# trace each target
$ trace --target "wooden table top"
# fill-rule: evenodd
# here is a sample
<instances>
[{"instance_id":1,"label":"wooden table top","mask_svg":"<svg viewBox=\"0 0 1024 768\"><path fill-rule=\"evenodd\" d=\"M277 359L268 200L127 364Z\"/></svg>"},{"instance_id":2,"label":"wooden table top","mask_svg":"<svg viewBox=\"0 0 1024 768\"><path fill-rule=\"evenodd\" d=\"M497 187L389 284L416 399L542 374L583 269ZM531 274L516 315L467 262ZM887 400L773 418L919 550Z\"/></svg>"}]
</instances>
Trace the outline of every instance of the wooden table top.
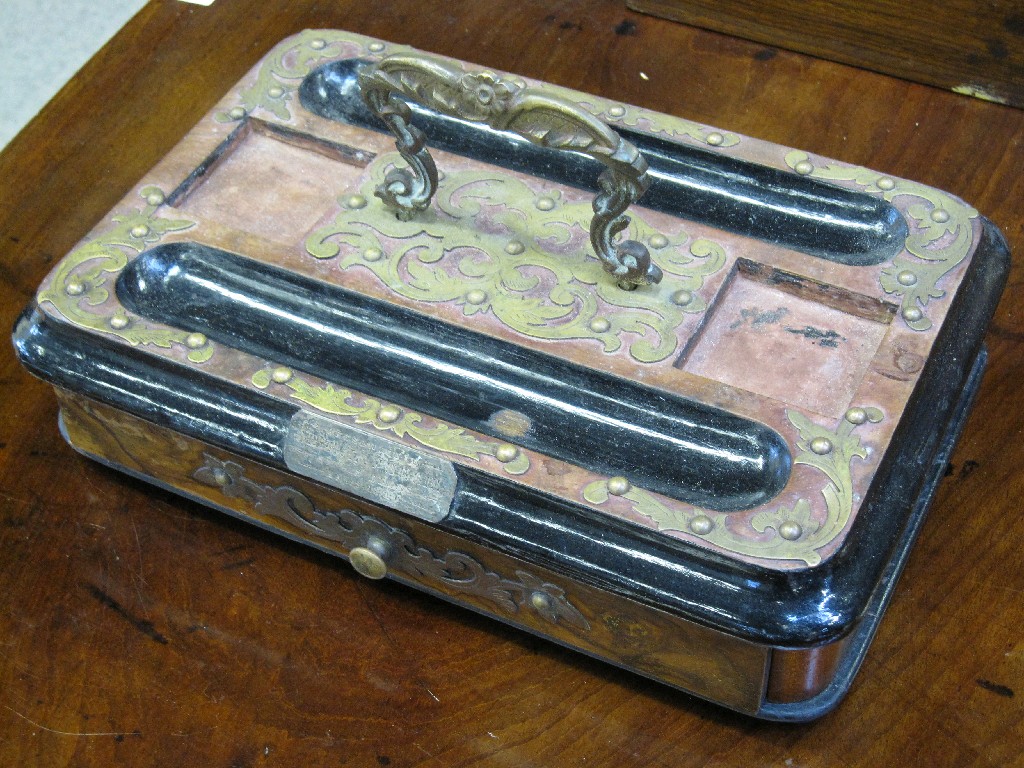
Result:
<instances>
[{"instance_id":1,"label":"wooden table top","mask_svg":"<svg viewBox=\"0 0 1024 768\"><path fill-rule=\"evenodd\" d=\"M1019 497L1024 488L1024 413L1019 392L1024 363L1024 204L1024 112L628 12L620 1L522 0L514 6L489 0L393 2L222 0L209 7L153 0L0 156L0 324L9 329L47 270L279 39L307 27L343 28L602 95L924 182L965 198L1002 228L1018 258L988 338L992 360L979 399L867 661L843 705L818 722L797 726L756 722L566 651L392 583L369 583L345 565L105 469L74 454L58 435L53 391L21 370L7 344L0 360L0 766L201 766L749 766L1024 765L1024 534Z\"/></svg>"}]
</instances>

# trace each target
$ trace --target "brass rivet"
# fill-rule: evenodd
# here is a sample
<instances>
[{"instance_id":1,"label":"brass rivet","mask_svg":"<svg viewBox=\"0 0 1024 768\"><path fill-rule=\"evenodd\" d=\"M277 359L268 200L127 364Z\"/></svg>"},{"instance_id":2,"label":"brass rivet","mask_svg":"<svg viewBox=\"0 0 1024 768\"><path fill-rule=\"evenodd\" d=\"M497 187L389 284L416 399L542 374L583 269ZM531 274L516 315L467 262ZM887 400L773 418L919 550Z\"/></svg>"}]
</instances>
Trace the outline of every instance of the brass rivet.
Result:
<instances>
[{"instance_id":1,"label":"brass rivet","mask_svg":"<svg viewBox=\"0 0 1024 768\"><path fill-rule=\"evenodd\" d=\"M916 284L918 279L915 273L909 270L903 270L897 274L897 280L901 285L908 286Z\"/></svg>"},{"instance_id":2,"label":"brass rivet","mask_svg":"<svg viewBox=\"0 0 1024 768\"><path fill-rule=\"evenodd\" d=\"M380 260L383 256L383 252L379 249L375 247L371 247L364 250L363 257L367 262L375 262Z\"/></svg>"},{"instance_id":3,"label":"brass rivet","mask_svg":"<svg viewBox=\"0 0 1024 768\"><path fill-rule=\"evenodd\" d=\"M867 414L864 408L854 407L847 410L845 416L846 420L851 423L857 425L864 424L867 420Z\"/></svg>"},{"instance_id":4,"label":"brass rivet","mask_svg":"<svg viewBox=\"0 0 1024 768\"><path fill-rule=\"evenodd\" d=\"M521 437L527 434L532 427L532 422L530 418L521 412L506 409L497 412L491 417L491 422L496 430L502 434L511 437Z\"/></svg>"},{"instance_id":5,"label":"brass rivet","mask_svg":"<svg viewBox=\"0 0 1024 768\"><path fill-rule=\"evenodd\" d=\"M882 190L887 191L894 189L895 185L895 181L893 179L886 177L881 177L876 183L877 187Z\"/></svg>"},{"instance_id":6,"label":"brass rivet","mask_svg":"<svg viewBox=\"0 0 1024 768\"><path fill-rule=\"evenodd\" d=\"M904 319L910 322L916 322L922 319L923 313L918 307L907 307L901 313Z\"/></svg>"},{"instance_id":7,"label":"brass rivet","mask_svg":"<svg viewBox=\"0 0 1024 768\"><path fill-rule=\"evenodd\" d=\"M689 521L689 527L692 532L699 535L706 535L711 532L714 526L713 520L705 515L698 515Z\"/></svg>"},{"instance_id":8,"label":"brass rivet","mask_svg":"<svg viewBox=\"0 0 1024 768\"><path fill-rule=\"evenodd\" d=\"M937 223L944 223L949 221L950 217L949 213L942 209L935 209L931 212L930 216L933 221Z\"/></svg>"},{"instance_id":9,"label":"brass rivet","mask_svg":"<svg viewBox=\"0 0 1024 768\"><path fill-rule=\"evenodd\" d=\"M525 250L525 246L521 242L515 241L510 241L505 247L506 254L514 255L522 254Z\"/></svg>"},{"instance_id":10,"label":"brass rivet","mask_svg":"<svg viewBox=\"0 0 1024 768\"><path fill-rule=\"evenodd\" d=\"M351 209L361 209L367 205L367 199L362 195L356 194L348 197L345 202L346 206Z\"/></svg>"},{"instance_id":11,"label":"brass rivet","mask_svg":"<svg viewBox=\"0 0 1024 768\"><path fill-rule=\"evenodd\" d=\"M706 143L712 146L718 146L724 143L724 136L720 133L716 132L712 132L707 135L705 139Z\"/></svg>"},{"instance_id":12,"label":"brass rivet","mask_svg":"<svg viewBox=\"0 0 1024 768\"><path fill-rule=\"evenodd\" d=\"M227 484L230 478L226 472L222 468L218 468L213 471L213 478L215 483L222 486Z\"/></svg>"},{"instance_id":13,"label":"brass rivet","mask_svg":"<svg viewBox=\"0 0 1024 768\"><path fill-rule=\"evenodd\" d=\"M625 477L619 476L609 478L608 485L608 492L612 495L620 496L629 492L631 488L629 481Z\"/></svg>"},{"instance_id":14,"label":"brass rivet","mask_svg":"<svg viewBox=\"0 0 1024 768\"><path fill-rule=\"evenodd\" d=\"M466 302L473 305L479 305L483 303L487 300L487 294L485 291L478 289L473 289L466 293Z\"/></svg>"},{"instance_id":15,"label":"brass rivet","mask_svg":"<svg viewBox=\"0 0 1024 768\"><path fill-rule=\"evenodd\" d=\"M592 331L598 333L603 333L608 331L611 326L610 322L604 318L595 318L590 322L589 326Z\"/></svg>"},{"instance_id":16,"label":"brass rivet","mask_svg":"<svg viewBox=\"0 0 1024 768\"><path fill-rule=\"evenodd\" d=\"M378 413L378 419L383 423L389 424L398 421L402 415L402 411L398 406L392 405L386 405L381 407Z\"/></svg>"},{"instance_id":17,"label":"brass rivet","mask_svg":"<svg viewBox=\"0 0 1024 768\"><path fill-rule=\"evenodd\" d=\"M508 463L516 459L519 455L519 450L516 446L509 444L502 444L495 450L495 458L502 463Z\"/></svg>"},{"instance_id":18,"label":"brass rivet","mask_svg":"<svg viewBox=\"0 0 1024 768\"><path fill-rule=\"evenodd\" d=\"M781 537L787 540L792 541L799 539L803 532L802 527L797 523L793 521L786 521L781 524L778 529L778 532Z\"/></svg>"},{"instance_id":19,"label":"brass rivet","mask_svg":"<svg viewBox=\"0 0 1024 768\"><path fill-rule=\"evenodd\" d=\"M833 450L833 444L829 439L822 437L818 437L811 440L810 445L810 450L814 453L820 455L825 455L829 453Z\"/></svg>"},{"instance_id":20,"label":"brass rivet","mask_svg":"<svg viewBox=\"0 0 1024 768\"><path fill-rule=\"evenodd\" d=\"M117 330L121 330L125 328L129 325L129 319L126 315L120 314L111 316L108 322L111 328Z\"/></svg>"},{"instance_id":21,"label":"brass rivet","mask_svg":"<svg viewBox=\"0 0 1024 768\"><path fill-rule=\"evenodd\" d=\"M794 170L799 174L803 175L807 175L813 172L814 168L811 162L804 160L799 162L794 166Z\"/></svg>"},{"instance_id":22,"label":"brass rivet","mask_svg":"<svg viewBox=\"0 0 1024 768\"><path fill-rule=\"evenodd\" d=\"M196 332L197 333L192 333L187 336L184 343L189 349L197 349L207 344L207 338L204 334Z\"/></svg>"},{"instance_id":23,"label":"brass rivet","mask_svg":"<svg viewBox=\"0 0 1024 768\"><path fill-rule=\"evenodd\" d=\"M73 276L65 283L65 291L68 295L77 296L83 294L85 291L85 284L78 276Z\"/></svg>"},{"instance_id":24,"label":"brass rivet","mask_svg":"<svg viewBox=\"0 0 1024 768\"><path fill-rule=\"evenodd\" d=\"M554 200L548 197L540 197L536 202L536 206L539 210L544 211L550 211L554 209L556 204Z\"/></svg>"},{"instance_id":25,"label":"brass rivet","mask_svg":"<svg viewBox=\"0 0 1024 768\"><path fill-rule=\"evenodd\" d=\"M133 227L130 231L131 236L135 238L143 238L147 236L150 232L150 228L145 225L141 224Z\"/></svg>"},{"instance_id":26,"label":"brass rivet","mask_svg":"<svg viewBox=\"0 0 1024 768\"><path fill-rule=\"evenodd\" d=\"M387 574L387 566L383 558L371 549L364 547L355 547L349 553L349 561L356 572L369 579L378 580L384 578Z\"/></svg>"},{"instance_id":27,"label":"brass rivet","mask_svg":"<svg viewBox=\"0 0 1024 768\"><path fill-rule=\"evenodd\" d=\"M368 45L368 49L370 52L377 53L382 52L385 48L384 44L380 42L373 42Z\"/></svg>"},{"instance_id":28,"label":"brass rivet","mask_svg":"<svg viewBox=\"0 0 1024 768\"><path fill-rule=\"evenodd\" d=\"M310 47L316 50L320 50L326 47L326 41L322 39L317 38L310 42Z\"/></svg>"},{"instance_id":29,"label":"brass rivet","mask_svg":"<svg viewBox=\"0 0 1024 768\"><path fill-rule=\"evenodd\" d=\"M542 592L536 591L531 594L530 599L530 604L535 610L544 611L550 608L551 602L550 596Z\"/></svg>"},{"instance_id":30,"label":"brass rivet","mask_svg":"<svg viewBox=\"0 0 1024 768\"><path fill-rule=\"evenodd\" d=\"M284 93L284 89L282 87L274 85L268 89L268 95L273 98L277 98L281 97Z\"/></svg>"},{"instance_id":31,"label":"brass rivet","mask_svg":"<svg viewBox=\"0 0 1024 768\"><path fill-rule=\"evenodd\" d=\"M651 247L658 249L665 248L668 244L668 238L662 234L658 233L651 236L649 240Z\"/></svg>"},{"instance_id":32,"label":"brass rivet","mask_svg":"<svg viewBox=\"0 0 1024 768\"><path fill-rule=\"evenodd\" d=\"M275 383L282 384L286 383L292 379L293 375L293 371L287 367L281 366L274 369L271 374L271 378Z\"/></svg>"},{"instance_id":33,"label":"brass rivet","mask_svg":"<svg viewBox=\"0 0 1024 768\"><path fill-rule=\"evenodd\" d=\"M685 290L678 290L672 294L671 301L678 306L685 306L691 303L694 299L694 295L691 291Z\"/></svg>"},{"instance_id":34,"label":"brass rivet","mask_svg":"<svg viewBox=\"0 0 1024 768\"><path fill-rule=\"evenodd\" d=\"M146 196L146 201L148 205L155 206L161 205L165 201L165 197L162 192L156 191L152 192Z\"/></svg>"},{"instance_id":35,"label":"brass rivet","mask_svg":"<svg viewBox=\"0 0 1024 768\"><path fill-rule=\"evenodd\" d=\"M621 106L614 106L608 109L608 116L615 118L619 118L624 116L626 112L625 108Z\"/></svg>"},{"instance_id":36,"label":"brass rivet","mask_svg":"<svg viewBox=\"0 0 1024 768\"><path fill-rule=\"evenodd\" d=\"M246 109L240 106L236 106L229 111L228 114L229 117L234 120L240 120L246 116Z\"/></svg>"}]
</instances>

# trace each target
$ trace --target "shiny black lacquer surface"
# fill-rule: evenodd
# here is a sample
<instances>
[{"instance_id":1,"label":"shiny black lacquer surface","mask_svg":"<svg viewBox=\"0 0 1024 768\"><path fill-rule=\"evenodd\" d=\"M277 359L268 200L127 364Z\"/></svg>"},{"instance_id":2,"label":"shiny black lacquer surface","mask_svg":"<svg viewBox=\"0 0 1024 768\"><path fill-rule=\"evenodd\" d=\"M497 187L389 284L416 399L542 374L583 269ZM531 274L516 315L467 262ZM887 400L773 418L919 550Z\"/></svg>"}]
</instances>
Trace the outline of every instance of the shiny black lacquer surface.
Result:
<instances>
[{"instance_id":1,"label":"shiny black lacquer surface","mask_svg":"<svg viewBox=\"0 0 1024 768\"><path fill-rule=\"evenodd\" d=\"M782 436L766 426L716 408L650 388L287 271L204 245L181 242L158 246L142 254L124 270L117 284L118 296L130 310L155 320L207 335L214 340L480 432L507 439L605 475L622 475L638 486L709 509L728 511L748 508L770 501L784 486L790 473L791 457ZM501 414L522 414L517 420L529 428L513 437L500 431Z\"/></svg>"},{"instance_id":2,"label":"shiny black lacquer surface","mask_svg":"<svg viewBox=\"0 0 1024 768\"><path fill-rule=\"evenodd\" d=\"M902 250L908 231L905 220L893 206L884 200L804 177L634 131L625 126L612 125L625 138L638 147L650 166L651 187L640 201L642 206L784 246L838 263L869 266L887 260ZM571 186L594 189L603 166L595 160L576 153L544 149L514 135L434 112L410 103L416 125L425 132L429 146ZM386 128L364 105L359 95L357 72L367 62L344 60L319 67L304 79L299 90L302 106L322 117L380 131Z\"/></svg>"}]
</instances>

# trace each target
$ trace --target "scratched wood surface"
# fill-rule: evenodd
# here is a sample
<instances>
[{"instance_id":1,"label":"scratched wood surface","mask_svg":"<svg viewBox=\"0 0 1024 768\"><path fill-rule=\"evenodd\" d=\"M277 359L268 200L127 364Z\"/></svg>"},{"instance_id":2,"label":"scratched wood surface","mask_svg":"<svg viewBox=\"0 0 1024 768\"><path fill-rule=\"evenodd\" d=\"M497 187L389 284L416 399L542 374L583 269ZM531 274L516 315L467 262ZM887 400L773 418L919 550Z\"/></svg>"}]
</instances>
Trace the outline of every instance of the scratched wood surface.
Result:
<instances>
[{"instance_id":1,"label":"scratched wood surface","mask_svg":"<svg viewBox=\"0 0 1024 768\"><path fill-rule=\"evenodd\" d=\"M8 347L0 357L0 766L616 766L737 766L1024 765L1024 579L1021 508L1024 419L1019 382L1024 363L1024 285L1017 265L990 334L991 364L978 403L886 619L849 697L837 711L813 725L785 726L755 722L619 672L398 586L362 581L348 567L72 455L57 433L53 392L20 369ZM206 8L168 0L149 4L0 156L0 325L9 328L46 272L277 39L306 27L342 27L675 114L923 181L965 197L997 222L1018 254L1024 254L1023 112L631 13L618 2L519 2L514 13L493 0L457 0L380 3L236 0Z\"/></svg>"}]
</instances>

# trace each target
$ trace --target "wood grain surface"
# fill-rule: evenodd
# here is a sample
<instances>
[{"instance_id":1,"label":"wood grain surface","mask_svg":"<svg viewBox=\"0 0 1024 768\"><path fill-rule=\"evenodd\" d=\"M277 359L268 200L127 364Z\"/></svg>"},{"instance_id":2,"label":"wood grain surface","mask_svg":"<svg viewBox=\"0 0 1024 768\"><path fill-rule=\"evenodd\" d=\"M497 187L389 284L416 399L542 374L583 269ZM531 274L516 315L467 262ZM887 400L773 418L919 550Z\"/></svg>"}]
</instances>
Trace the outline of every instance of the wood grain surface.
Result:
<instances>
[{"instance_id":1,"label":"wood grain surface","mask_svg":"<svg viewBox=\"0 0 1024 768\"><path fill-rule=\"evenodd\" d=\"M338 562L116 473L73 454L58 435L53 391L21 370L8 346L0 359L0 766L616 766L1024 766L1024 526L1020 515L1024 454L1020 377L1024 367L1024 288L1018 259L989 336L991 364L972 417L882 627L849 696L836 712L811 725L787 726L757 722L629 675L391 583L369 583ZM922 181L966 198L1000 226L1018 255L1024 253L1024 112L628 12L619 1L519 2L515 7L490 0L387 2L232 0L203 6L154 0L119 34L0 156L0 323L9 328L47 270L280 38L307 27L345 28L655 109Z\"/></svg>"},{"instance_id":2,"label":"wood grain surface","mask_svg":"<svg viewBox=\"0 0 1024 768\"><path fill-rule=\"evenodd\" d=\"M942 3L907 2L903 0L758 0L718 0L712 4L697 0L627 0L627 4L636 10L756 41L958 91L989 100L1024 108L1024 9L1018 0L948 0Z\"/></svg>"}]
</instances>

